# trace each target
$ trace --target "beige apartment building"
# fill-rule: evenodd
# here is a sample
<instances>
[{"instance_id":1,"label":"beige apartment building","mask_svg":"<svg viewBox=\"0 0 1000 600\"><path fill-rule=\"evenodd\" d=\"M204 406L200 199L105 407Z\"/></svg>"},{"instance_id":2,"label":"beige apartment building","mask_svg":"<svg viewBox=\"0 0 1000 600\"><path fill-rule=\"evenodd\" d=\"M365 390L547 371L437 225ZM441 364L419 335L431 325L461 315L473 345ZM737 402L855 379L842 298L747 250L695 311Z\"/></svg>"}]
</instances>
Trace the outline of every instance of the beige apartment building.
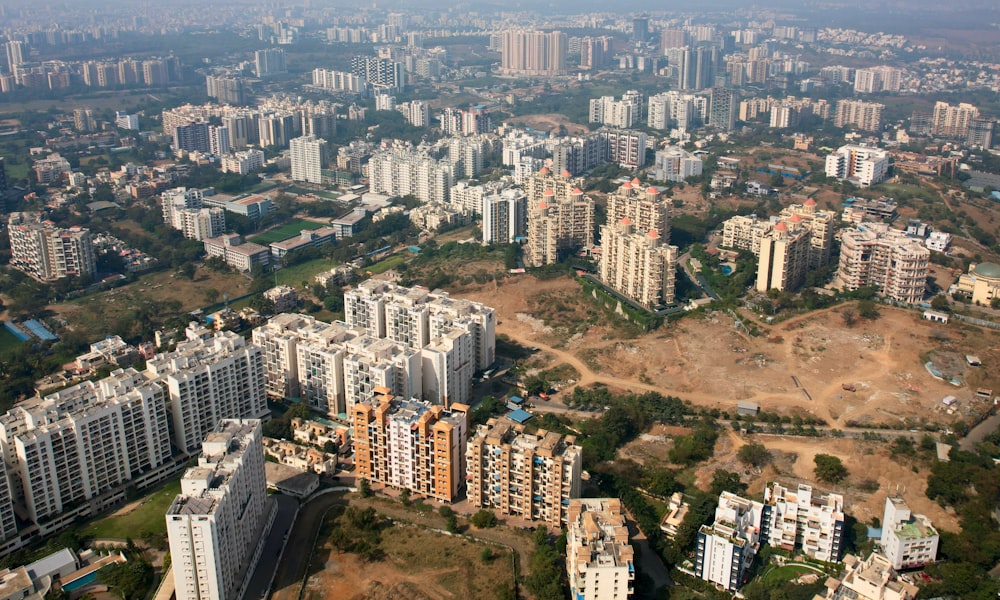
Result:
<instances>
[{"instance_id":1,"label":"beige apartment building","mask_svg":"<svg viewBox=\"0 0 1000 600\"><path fill-rule=\"evenodd\" d=\"M564 252L592 247L595 228L595 206L592 200L585 197L579 188L574 188L566 199L559 199L554 190L548 189L543 192L539 201L528 200L527 241L524 251L525 266L536 267L557 263Z\"/></svg>"},{"instance_id":2,"label":"beige apartment building","mask_svg":"<svg viewBox=\"0 0 1000 600\"><path fill-rule=\"evenodd\" d=\"M875 132L880 131L882 122L882 112L884 108L884 104L859 100L842 99L837 102L834 120L834 127L854 126L858 130Z\"/></svg>"},{"instance_id":3,"label":"beige apartment building","mask_svg":"<svg viewBox=\"0 0 1000 600\"><path fill-rule=\"evenodd\" d=\"M793 218L788 221L779 221L772 230L761 237L756 289L761 292L766 292L771 289L782 290L794 290L803 284L808 267L810 231Z\"/></svg>"},{"instance_id":4,"label":"beige apartment building","mask_svg":"<svg viewBox=\"0 0 1000 600\"><path fill-rule=\"evenodd\" d=\"M844 289L853 290L867 286L874 287L880 296L899 302L915 304L922 300L925 292L930 252L919 240L908 237L903 231L891 229L888 224L872 223L846 231L842 234L840 259L837 277Z\"/></svg>"},{"instance_id":5,"label":"beige apartment building","mask_svg":"<svg viewBox=\"0 0 1000 600\"><path fill-rule=\"evenodd\" d=\"M626 600L633 595L635 575L634 551L629 542L629 534L621 501L617 498L570 499L568 511L567 548L567 569L572 599L577 600Z\"/></svg>"},{"instance_id":6,"label":"beige apartment building","mask_svg":"<svg viewBox=\"0 0 1000 600\"><path fill-rule=\"evenodd\" d=\"M467 497L473 507L496 509L502 514L540 522L557 529L568 522L568 508L571 499L579 497L582 471L582 448L575 444L575 437L541 430L532 435L525 432L523 427L506 418L498 418L480 426L467 444Z\"/></svg>"},{"instance_id":7,"label":"beige apartment building","mask_svg":"<svg viewBox=\"0 0 1000 600\"><path fill-rule=\"evenodd\" d=\"M9 215L8 230L11 252L10 265L41 282L49 282L72 276L79 277L93 275L96 271L96 256L94 250L92 236L88 229L79 227L59 228L50 221L44 220L41 212L16 212Z\"/></svg>"},{"instance_id":8,"label":"beige apartment building","mask_svg":"<svg viewBox=\"0 0 1000 600\"><path fill-rule=\"evenodd\" d=\"M356 472L357 477L398 489L403 489L444 502L454 502L465 486L465 449L468 431L469 406L455 403L448 409L425 402L396 398L382 388L372 401L356 403L352 412Z\"/></svg>"}]
</instances>

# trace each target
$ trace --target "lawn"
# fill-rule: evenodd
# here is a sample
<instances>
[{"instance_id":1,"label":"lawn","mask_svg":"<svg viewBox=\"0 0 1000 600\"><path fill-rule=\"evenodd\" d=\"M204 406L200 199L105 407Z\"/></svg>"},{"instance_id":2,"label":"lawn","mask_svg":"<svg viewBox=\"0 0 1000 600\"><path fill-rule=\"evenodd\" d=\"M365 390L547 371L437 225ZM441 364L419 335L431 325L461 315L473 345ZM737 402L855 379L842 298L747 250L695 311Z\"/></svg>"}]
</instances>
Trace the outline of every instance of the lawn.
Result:
<instances>
[{"instance_id":1,"label":"lawn","mask_svg":"<svg viewBox=\"0 0 1000 600\"><path fill-rule=\"evenodd\" d=\"M407 257L402 254L398 254L389 257L379 262L374 264L366 269L369 272L373 274L380 274L397 267L405 262Z\"/></svg>"},{"instance_id":2,"label":"lawn","mask_svg":"<svg viewBox=\"0 0 1000 600\"><path fill-rule=\"evenodd\" d=\"M180 480L176 479L146 492L143 497L111 514L92 522L81 530L83 536L95 538L115 538L119 539L132 538L136 539L145 537L151 534L166 534L165 514L176 495L180 493Z\"/></svg>"},{"instance_id":3,"label":"lawn","mask_svg":"<svg viewBox=\"0 0 1000 600\"><path fill-rule=\"evenodd\" d=\"M0 355L10 353L23 343L18 338L5 327L0 324Z\"/></svg>"},{"instance_id":4,"label":"lawn","mask_svg":"<svg viewBox=\"0 0 1000 600\"><path fill-rule=\"evenodd\" d=\"M298 235L303 230L314 230L324 226L323 224L314 221L302 220L295 220L278 227L270 230L264 233L248 238L248 241L262 245L267 245L271 243L288 239Z\"/></svg>"},{"instance_id":5,"label":"lawn","mask_svg":"<svg viewBox=\"0 0 1000 600\"><path fill-rule=\"evenodd\" d=\"M329 258L318 258L310 261L287 267L281 269L276 272L276 279L279 285L288 285L294 287L300 287L303 281L307 282L307 286L312 286L314 282L314 276L322 272L328 271L337 265Z\"/></svg>"},{"instance_id":6,"label":"lawn","mask_svg":"<svg viewBox=\"0 0 1000 600\"><path fill-rule=\"evenodd\" d=\"M815 573L815 571L806 567L797 565L785 565L787 566L776 567L769 570L765 573L763 580L766 582L789 581L794 580L803 575L809 573Z\"/></svg>"}]
</instances>

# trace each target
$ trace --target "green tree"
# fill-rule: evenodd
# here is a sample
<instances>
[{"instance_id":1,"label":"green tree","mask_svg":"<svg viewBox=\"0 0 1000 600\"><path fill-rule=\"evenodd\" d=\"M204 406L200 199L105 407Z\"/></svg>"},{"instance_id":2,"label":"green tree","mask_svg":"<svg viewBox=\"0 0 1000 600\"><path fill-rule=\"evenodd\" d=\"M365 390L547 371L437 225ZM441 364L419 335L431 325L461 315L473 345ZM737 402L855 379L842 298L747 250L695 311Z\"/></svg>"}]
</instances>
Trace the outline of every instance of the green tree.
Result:
<instances>
[{"instance_id":1,"label":"green tree","mask_svg":"<svg viewBox=\"0 0 1000 600\"><path fill-rule=\"evenodd\" d=\"M497 517L492 511L485 509L481 509L472 516L470 520L475 527L482 529L495 527L498 523Z\"/></svg>"},{"instance_id":2,"label":"green tree","mask_svg":"<svg viewBox=\"0 0 1000 600\"><path fill-rule=\"evenodd\" d=\"M942 294L937 294L931 301L931 307L936 310L943 311L950 311L950 304L946 295Z\"/></svg>"},{"instance_id":3,"label":"green tree","mask_svg":"<svg viewBox=\"0 0 1000 600\"><path fill-rule=\"evenodd\" d=\"M126 563L116 563L108 566L98 572L98 580L114 589L126 600L144 598L148 592L153 580L153 569L151 564L139 555L132 555Z\"/></svg>"},{"instance_id":4,"label":"green tree","mask_svg":"<svg viewBox=\"0 0 1000 600\"><path fill-rule=\"evenodd\" d=\"M874 301L870 300L862 300L858 302L858 315L862 318L869 320L875 320L879 318L880 313Z\"/></svg>"},{"instance_id":5,"label":"green tree","mask_svg":"<svg viewBox=\"0 0 1000 600\"><path fill-rule=\"evenodd\" d=\"M754 467L760 467L770 462L771 458L770 453L764 445L759 443L750 443L741 447L737 455L739 461L747 465Z\"/></svg>"},{"instance_id":6,"label":"green tree","mask_svg":"<svg viewBox=\"0 0 1000 600\"><path fill-rule=\"evenodd\" d=\"M735 494L739 494L743 492L747 489L747 485L741 481L739 474L721 469L716 469L713 474L710 491L713 496L717 496L726 491Z\"/></svg>"},{"instance_id":7,"label":"green tree","mask_svg":"<svg viewBox=\"0 0 1000 600\"><path fill-rule=\"evenodd\" d=\"M367 479L361 478L357 483L358 492L362 498L369 498L372 494L369 483Z\"/></svg>"},{"instance_id":8,"label":"green tree","mask_svg":"<svg viewBox=\"0 0 1000 600\"><path fill-rule=\"evenodd\" d=\"M817 454L814 459L815 466L814 473L818 479L831 483L838 483L847 477L849 473L847 469L843 464L840 458L831 455L823 454Z\"/></svg>"}]
</instances>

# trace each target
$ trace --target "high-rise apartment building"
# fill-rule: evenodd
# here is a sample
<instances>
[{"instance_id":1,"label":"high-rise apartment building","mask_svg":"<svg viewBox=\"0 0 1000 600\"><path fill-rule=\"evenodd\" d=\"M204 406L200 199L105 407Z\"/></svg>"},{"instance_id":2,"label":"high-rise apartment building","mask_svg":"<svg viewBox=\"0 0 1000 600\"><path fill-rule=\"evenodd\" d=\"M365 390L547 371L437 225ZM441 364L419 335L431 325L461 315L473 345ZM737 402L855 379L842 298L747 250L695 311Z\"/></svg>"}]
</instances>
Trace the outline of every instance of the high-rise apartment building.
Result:
<instances>
[{"instance_id":1,"label":"high-rise apartment building","mask_svg":"<svg viewBox=\"0 0 1000 600\"><path fill-rule=\"evenodd\" d=\"M17 405L0 418L0 445L6 458L6 468L15 482L17 502L24 507L30 520L36 523L49 520L82 503L91 502L96 512L120 499L106 497L132 479L155 469L170 461L171 453L165 388L130 368L116 371L97 382L85 382L39 399L33 399ZM0 531L6 539L11 532L3 505L0 501Z\"/></svg>"},{"instance_id":2,"label":"high-rise apartment building","mask_svg":"<svg viewBox=\"0 0 1000 600\"><path fill-rule=\"evenodd\" d=\"M884 104L873 102L867 102L859 100L842 99L837 102L834 120L834 126L839 127L854 126L859 130L876 132L881 130L882 112L884 108Z\"/></svg>"},{"instance_id":3,"label":"high-rise apartment building","mask_svg":"<svg viewBox=\"0 0 1000 600\"><path fill-rule=\"evenodd\" d=\"M595 132L580 137L560 138L553 142L551 146L553 172L560 173L570 173L569 177L580 174L607 162L608 146L608 141L601 133Z\"/></svg>"},{"instance_id":4,"label":"high-rise apartment building","mask_svg":"<svg viewBox=\"0 0 1000 600\"><path fill-rule=\"evenodd\" d=\"M267 77L287 73L285 50L278 48L257 50L255 53L255 72L258 77Z\"/></svg>"},{"instance_id":5,"label":"high-rise apartment building","mask_svg":"<svg viewBox=\"0 0 1000 600\"><path fill-rule=\"evenodd\" d=\"M641 115L642 103L642 96L638 91L631 90L622 95L621 99L617 100L612 95L590 100L589 123L599 123L613 127L622 128L628 128L637 123Z\"/></svg>"},{"instance_id":6,"label":"high-rise apartment building","mask_svg":"<svg viewBox=\"0 0 1000 600\"><path fill-rule=\"evenodd\" d=\"M659 181L684 182L687 178L701 175L703 171L703 162L701 158L685 150L679 146L672 146L656 151L654 157L654 164L653 177Z\"/></svg>"},{"instance_id":7,"label":"high-rise apartment building","mask_svg":"<svg viewBox=\"0 0 1000 600\"><path fill-rule=\"evenodd\" d=\"M939 534L926 516L912 513L903 498L896 496L888 496L886 501L882 523L882 534L878 542L893 569L897 570L918 568L935 561L939 542Z\"/></svg>"},{"instance_id":8,"label":"high-rise apartment building","mask_svg":"<svg viewBox=\"0 0 1000 600\"><path fill-rule=\"evenodd\" d=\"M759 538L771 545L789 551L798 549L811 558L834 563L839 560L843 544L845 516L842 496L838 494L814 494L811 485L799 484L796 490L787 489L776 482L771 482L765 487L763 516Z\"/></svg>"},{"instance_id":9,"label":"high-rise apartment building","mask_svg":"<svg viewBox=\"0 0 1000 600\"><path fill-rule=\"evenodd\" d=\"M230 153L231 149L231 145L229 131L225 126L214 125L210 125L208 129L209 141L209 149L210 153L218 157L222 157Z\"/></svg>"},{"instance_id":10,"label":"high-rise apartment building","mask_svg":"<svg viewBox=\"0 0 1000 600\"><path fill-rule=\"evenodd\" d=\"M985 118L972 118L969 123L968 132L966 138L966 144L970 146L988 149L993 146L994 131L996 123L993 119Z\"/></svg>"},{"instance_id":11,"label":"high-rise apartment building","mask_svg":"<svg viewBox=\"0 0 1000 600\"><path fill-rule=\"evenodd\" d=\"M525 433L523 427L505 418L491 419L484 425L480 425L467 443L467 498L474 508L496 509L502 514L542 522L554 528L561 528L569 519L569 500L579 497L582 471L582 449L575 444L575 437L541 430L533 434Z\"/></svg>"},{"instance_id":12,"label":"high-rise apartment building","mask_svg":"<svg viewBox=\"0 0 1000 600\"><path fill-rule=\"evenodd\" d=\"M902 71L893 67L883 66L879 66L866 69L859 69L855 72L854 91L858 93L899 92L902 84Z\"/></svg>"},{"instance_id":13,"label":"high-rise apartment building","mask_svg":"<svg viewBox=\"0 0 1000 600\"><path fill-rule=\"evenodd\" d=\"M199 444L221 419L234 418L260 418L269 414L266 402L263 359L260 348L247 344L242 337L231 332L218 332L213 334L190 327L187 332L189 340L178 344L173 351L159 354L147 361L147 373L159 380L166 387L173 428L174 444L181 452L196 453Z\"/></svg>"},{"instance_id":14,"label":"high-rise apartment building","mask_svg":"<svg viewBox=\"0 0 1000 600\"><path fill-rule=\"evenodd\" d=\"M502 32L501 49L502 56L501 69L505 74L526 76L559 75L566 73L566 58L568 50L568 39L565 33L557 31L548 32L525 30L507 30Z\"/></svg>"},{"instance_id":15,"label":"high-rise apartment building","mask_svg":"<svg viewBox=\"0 0 1000 600\"><path fill-rule=\"evenodd\" d=\"M456 403L445 409L441 406L415 400L403 400L384 393L376 395L371 401L355 403L351 417L354 428L354 443L356 474L358 478L405 490L443 502L454 502L465 487L465 450L468 431L469 406Z\"/></svg>"},{"instance_id":16,"label":"high-rise apartment building","mask_svg":"<svg viewBox=\"0 0 1000 600\"><path fill-rule=\"evenodd\" d=\"M907 236L903 231L891 229L887 223L867 223L862 227L844 231L842 236L840 258L837 278L847 291L869 286L875 288L880 296L899 302L914 304L921 302L925 294L930 253L921 240Z\"/></svg>"},{"instance_id":17,"label":"high-rise apartment building","mask_svg":"<svg viewBox=\"0 0 1000 600\"><path fill-rule=\"evenodd\" d=\"M317 184L322 184L322 171L325 167L328 159L327 152L327 143L325 139L317 138L314 134L290 139L291 177L293 181L302 181Z\"/></svg>"},{"instance_id":18,"label":"high-rise apartment building","mask_svg":"<svg viewBox=\"0 0 1000 600\"><path fill-rule=\"evenodd\" d=\"M883 150L866 146L850 145L845 145L828 155L825 162L825 176L841 180L848 180L862 187L868 187L882 182L887 177L889 162L889 153Z\"/></svg>"},{"instance_id":19,"label":"high-rise apartment building","mask_svg":"<svg viewBox=\"0 0 1000 600\"><path fill-rule=\"evenodd\" d=\"M698 532L695 565L695 575L703 580L711 582L728 591L735 592L747 581L753 561L759 549L762 538L761 533L764 510L764 504L745 499L729 492L723 492L720 496L713 524L701 526Z\"/></svg>"},{"instance_id":20,"label":"high-rise apartment building","mask_svg":"<svg viewBox=\"0 0 1000 600\"><path fill-rule=\"evenodd\" d=\"M634 551L629 542L629 534L621 501L617 498L594 498L590 499L573 499L569 501L567 539L567 561L566 565L572 599L577 600L626 600L633 595L635 575Z\"/></svg>"},{"instance_id":21,"label":"high-rise apartment building","mask_svg":"<svg viewBox=\"0 0 1000 600\"><path fill-rule=\"evenodd\" d=\"M222 76L208 75L206 78L207 95L222 104L226 104L236 106L241 106L246 104L246 88L244 79L236 76Z\"/></svg>"},{"instance_id":22,"label":"high-rise apartment building","mask_svg":"<svg viewBox=\"0 0 1000 600\"><path fill-rule=\"evenodd\" d=\"M647 135L643 132L632 130L602 128L597 134L606 142L606 155L609 162L616 163L623 168L637 169L643 167L646 163Z\"/></svg>"},{"instance_id":23,"label":"high-rise apartment building","mask_svg":"<svg viewBox=\"0 0 1000 600\"><path fill-rule=\"evenodd\" d=\"M399 197L407 195L412 195L425 202L447 202L454 179L454 169L448 161L434 159L427 152L396 148L377 152L371 156L368 164L370 187L373 192Z\"/></svg>"},{"instance_id":24,"label":"high-rise apartment building","mask_svg":"<svg viewBox=\"0 0 1000 600\"><path fill-rule=\"evenodd\" d=\"M524 249L524 261L527 266L534 267L557 263L565 253L589 247L593 244L595 204L592 200L585 197L579 188L573 188L567 197L561 199L552 188L542 192L540 201L531 200L533 193L529 192L527 228L527 243Z\"/></svg>"},{"instance_id":25,"label":"high-rise apartment building","mask_svg":"<svg viewBox=\"0 0 1000 600\"><path fill-rule=\"evenodd\" d=\"M712 87L709 98L709 112L708 125L714 129L724 131L732 131L735 127L736 118L738 106L736 91L732 89L723 87Z\"/></svg>"},{"instance_id":26,"label":"high-rise apartment building","mask_svg":"<svg viewBox=\"0 0 1000 600\"><path fill-rule=\"evenodd\" d=\"M695 48L687 47L679 52L677 88L681 90L700 90L711 87L715 84L715 67L718 61L719 53L718 47L713 45L700 45Z\"/></svg>"},{"instance_id":27,"label":"high-rise apartment building","mask_svg":"<svg viewBox=\"0 0 1000 600\"><path fill-rule=\"evenodd\" d=\"M42 282L50 282L66 277L79 277L90 276L96 272L96 260L91 233L88 229L75 226L67 229L57 227L51 222L43 219L42 212L16 212L10 214L7 229L10 241L11 257L10 266L21 271Z\"/></svg>"},{"instance_id":28,"label":"high-rise apartment building","mask_svg":"<svg viewBox=\"0 0 1000 600\"><path fill-rule=\"evenodd\" d=\"M351 59L351 73L366 82L376 90L391 93L402 91L405 86L405 78L403 65L388 58L361 56L356 56Z\"/></svg>"},{"instance_id":29,"label":"high-rise apartment building","mask_svg":"<svg viewBox=\"0 0 1000 600\"><path fill-rule=\"evenodd\" d=\"M613 54L613 38L609 36L591 37L588 36L581 39L580 44L580 52L581 56L579 68L582 70L598 70L607 66Z\"/></svg>"},{"instance_id":30,"label":"high-rise apartment building","mask_svg":"<svg viewBox=\"0 0 1000 600\"><path fill-rule=\"evenodd\" d=\"M496 243L500 244L513 243L526 234L527 206L527 198L523 191L511 188L483 197L482 222L483 244L489 244Z\"/></svg>"},{"instance_id":31,"label":"high-rise apartment building","mask_svg":"<svg viewBox=\"0 0 1000 600\"><path fill-rule=\"evenodd\" d=\"M350 328L340 323L325 323L307 315L295 314L281 314L274 317L266 324L255 329L252 334L253 343L262 350L266 380L266 392L274 398L301 398L310 408L329 415L345 414L347 410L344 382L344 342L363 336L362 331Z\"/></svg>"},{"instance_id":32,"label":"high-rise apartment building","mask_svg":"<svg viewBox=\"0 0 1000 600\"><path fill-rule=\"evenodd\" d=\"M181 490L167 510L166 519L176 600L237 600L242 597L251 578L252 569L262 549L262 541L270 524L269 511L275 510L267 498L261 421L227 419L221 421L208 432L203 441L197 467L188 468L181 480Z\"/></svg>"},{"instance_id":33,"label":"high-rise apartment building","mask_svg":"<svg viewBox=\"0 0 1000 600\"><path fill-rule=\"evenodd\" d=\"M685 131L697 128L704 124L708 117L709 101L705 96L675 91L670 91L650 96L648 103L647 124L652 128L660 130L676 129Z\"/></svg>"},{"instance_id":34,"label":"high-rise apartment building","mask_svg":"<svg viewBox=\"0 0 1000 600\"><path fill-rule=\"evenodd\" d=\"M769 231L763 234L760 240L756 286L758 291L766 292L771 289L784 290L794 290L803 284L808 267L808 262L811 232L801 222L795 223L788 221L780 221Z\"/></svg>"},{"instance_id":35,"label":"high-rise apartment building","mask_svg":"<svg viewBox=\"0 0 1000 600\"><path fill-rule=\"evenodd\" d=\"M972 121L979 117L979 110L973 104L961 103L957 106L953 106L943 101L937 101L934 107L931 119L931 135L949 138L966 138Z\"/></svg>"},{"instance_id":36,"label":"high-rise apartment building","mask_svg":"<svg viewBox=\"0 0 1000 600\"><path fill-rule=\"evenodd\" d=\"M674 302L675 275L678 252L676 246L669 246L669 208L659 197L659 191L652 187L644 192L637 181L624 184L608 198L608 224L602 227L601 238L600 276L605 285L642 306L652 309Z\"/></svg>"},{"instance_id":37,"label":"high-rise apartment building","mask_svg":"<svg viewBox=\"0 0 1000 600\"><path fill-rule=\"evenodd\" d=\"M173 139L172 148L175 150L193 151L207 153L211 151L211 146L209 134L209 125L207 122L199 121L177 125L173 130Z\"/></svg>"}]
</instances>

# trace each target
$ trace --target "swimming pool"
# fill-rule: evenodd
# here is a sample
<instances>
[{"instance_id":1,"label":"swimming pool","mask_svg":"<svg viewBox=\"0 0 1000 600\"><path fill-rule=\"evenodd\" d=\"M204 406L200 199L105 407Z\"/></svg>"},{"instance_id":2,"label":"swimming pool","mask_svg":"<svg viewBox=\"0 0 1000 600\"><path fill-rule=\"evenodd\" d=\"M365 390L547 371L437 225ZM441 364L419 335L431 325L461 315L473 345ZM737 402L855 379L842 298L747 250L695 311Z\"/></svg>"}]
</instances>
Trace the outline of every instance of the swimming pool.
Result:
<instances>
[{"instance_id":1,"label":"swimming pool","mask_svg":"<svg viewBox=\"0 0 1000 600\"><path fill-rule=\"evenodd\" d=\"M62 589L68 592L76 590L96 582L99 569L92 572L67 583L62 585Z\"/></svg>"},{"instance_id":2,"label":"swimming pool","mask_svg":"<svg viewBox=\"0 0 1000 600\"><path fill-rule=\"evenodd\" d=\"M728 276L732 274L733 272L733 267L729 265L725 264L723 264L720 268L723 275Z\"/></svg>"}]
</instances>

